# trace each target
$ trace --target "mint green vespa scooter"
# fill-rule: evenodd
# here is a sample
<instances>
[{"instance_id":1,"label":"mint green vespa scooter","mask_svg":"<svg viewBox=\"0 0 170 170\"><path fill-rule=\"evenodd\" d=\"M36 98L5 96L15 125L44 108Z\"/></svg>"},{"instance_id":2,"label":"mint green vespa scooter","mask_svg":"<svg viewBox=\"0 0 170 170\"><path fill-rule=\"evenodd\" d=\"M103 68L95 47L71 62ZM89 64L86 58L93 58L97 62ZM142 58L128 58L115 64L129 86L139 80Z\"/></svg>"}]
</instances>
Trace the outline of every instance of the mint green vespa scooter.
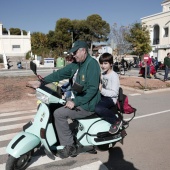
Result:
<instances>
[{"instance_id":1,"label":"mint green vespa scooter","mask_svg":"<svg viewBox=\"0 0 170 170\"><path fill-rule=\"evenodd\" d=\"M57 154L57 150L63 148L60 145L58 138L57 133L54 127L54 123L53 114L54 110L64 105L65 105L66 101L62 99L61 94L48 87L43 85L36 89L36 95L37 99L41 101L40 105L38 107L37 112L35 116L33 121L28 122L24 127L23 125L23 131L20 132L11 140L6 149L6 151L9 155L6 165L6 170L22 170L27 168L30 160L36 148L43 148L48 157L54 160ZM72 130L78 150L78 154L82 152L96 153L95 149L106 150L114 146L117 142L121 142L126 135L125 129L129 126L127 124L123 124L119 131L115 134L109 134L108 132L111 125L107 122L94 114L94 115L81 119L77 119L70 123L70 127ZM36 65L31 61L30 67L34 73L39 79L40 77L36 71Z\"/></svg>"}]
</instances>

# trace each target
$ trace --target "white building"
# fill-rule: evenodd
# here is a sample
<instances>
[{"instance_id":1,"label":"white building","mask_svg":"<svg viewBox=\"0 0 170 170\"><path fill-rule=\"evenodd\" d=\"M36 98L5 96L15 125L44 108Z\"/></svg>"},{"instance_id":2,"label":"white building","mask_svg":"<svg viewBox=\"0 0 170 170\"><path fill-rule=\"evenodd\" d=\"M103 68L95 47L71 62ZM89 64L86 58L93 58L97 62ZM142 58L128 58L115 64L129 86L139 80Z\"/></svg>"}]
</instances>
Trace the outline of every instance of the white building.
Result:
<instances>
[{"instance_id":1,"label":"white building","mask_svg":"<svg viewBox=\"0 0 170 170\"><path fill-rule=\"evenodd\" d=\"M13 57L25 57L26 53L31 50L31 36L29 31L27 34L28 35L23 35L23 31L21 29L21 35L10 35L10 31L9 30L7 35L3 35L3 26L1 22L0 24L0 55L4 55L4 54L8 57L12 58Z\"/></svg>"},{"instance_id":2,"label":"white building","mask_svg":"<svg viewBox=\"0 0 170 170\"><path fill-rule=\"evenodd\" d=\"M150 37L151 41L152 51L150 54L151 56L158 57L159 62L160 61L163 61L168 52L170 52L170 0L164 0L161 4L162 8L162 12L148 16L141 18L141 21L143 24L148 26L150 33Z\"/></svg>"}]
</instances>

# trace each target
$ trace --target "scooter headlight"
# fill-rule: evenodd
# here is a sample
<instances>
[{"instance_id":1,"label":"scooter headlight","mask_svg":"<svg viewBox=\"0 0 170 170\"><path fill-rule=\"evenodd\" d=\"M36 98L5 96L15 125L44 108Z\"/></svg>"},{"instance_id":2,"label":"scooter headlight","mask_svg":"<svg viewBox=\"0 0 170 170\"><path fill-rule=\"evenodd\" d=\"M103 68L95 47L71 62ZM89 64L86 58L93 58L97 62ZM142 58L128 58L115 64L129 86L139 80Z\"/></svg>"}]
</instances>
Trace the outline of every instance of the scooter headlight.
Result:
<instances>
[{"instance_id":1,"label":"scooter headlight","mask_svg":"<svg viewBox=\"0 0 170 170\"><path fill-rule=\"evenodd\" d=\"M42 93L38 91L36 91L36 95L37 99L44 103L49 104L49 97Z\"/></svg>"}]
</instances>

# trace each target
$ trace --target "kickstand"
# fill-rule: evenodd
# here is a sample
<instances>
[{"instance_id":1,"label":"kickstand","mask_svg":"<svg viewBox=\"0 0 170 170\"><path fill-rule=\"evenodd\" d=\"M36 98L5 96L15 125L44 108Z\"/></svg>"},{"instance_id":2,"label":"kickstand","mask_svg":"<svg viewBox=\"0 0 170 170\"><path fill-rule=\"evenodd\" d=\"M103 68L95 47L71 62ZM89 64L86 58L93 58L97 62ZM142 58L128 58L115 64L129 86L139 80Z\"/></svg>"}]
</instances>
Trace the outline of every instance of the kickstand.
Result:
<instances>
[{"instance_id":1,"label":"kickstand","mask_svg":"<svg viewBox=\"0 0 170 170\"><path fill-rule=\"evenodd\" d=\"M124 140L124 138L127 134L125 130L122 130L121 132L122 140L121 138L120 142L123 146Z\"/></svg>"},{"instance_id":2,"label":"kickstand","mask_svg":"<svg viewBox=\"0 0 170 170\"><path fill-rule=\"evenodd\" d=\"M123 146L124 142L124 138L123 137L120 141L120 142Z\"/></svg>"}]
</instances>

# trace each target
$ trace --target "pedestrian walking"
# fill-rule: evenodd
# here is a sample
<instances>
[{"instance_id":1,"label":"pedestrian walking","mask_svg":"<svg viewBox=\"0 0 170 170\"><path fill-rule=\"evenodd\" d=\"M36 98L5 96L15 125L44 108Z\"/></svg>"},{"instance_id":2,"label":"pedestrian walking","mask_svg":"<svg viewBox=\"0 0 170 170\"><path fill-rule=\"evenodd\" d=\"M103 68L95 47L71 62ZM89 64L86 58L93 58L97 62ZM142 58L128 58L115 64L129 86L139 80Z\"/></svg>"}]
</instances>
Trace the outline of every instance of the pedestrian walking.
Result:
<instances>
[{"instance_id":1,"label":"pedestrian walking","mask_svg":"<svg viewBox=\"0 0 170 170\"><path fill-rule=\"evenodd\" d=\"M167 81L168 80L168 76L170 69L170 53L167 53L167 55L164 59L165 70L164 81Z\"/></svg>"},{"instance_id":2,"label":"pedestrian walking","mask_svg":"<svg viewBox=\"0 0 170 170\"><path fill-rule=\"evenodd\" d=\"M147 76L150 77L150 67L152 62L152 58L149 56L147 63Z\"/></svg>"},{"instance_id":3,"label":"pedestrian walking","mask_svg":"<svg viewBox=\"0 0 170 170\"><path fill-rule=\"evenodd\" d=\"M155 57L154 64L156 72L157 72L157 71L159 67L158 59L159 58Z\"/></svg>"}]
</instances>

